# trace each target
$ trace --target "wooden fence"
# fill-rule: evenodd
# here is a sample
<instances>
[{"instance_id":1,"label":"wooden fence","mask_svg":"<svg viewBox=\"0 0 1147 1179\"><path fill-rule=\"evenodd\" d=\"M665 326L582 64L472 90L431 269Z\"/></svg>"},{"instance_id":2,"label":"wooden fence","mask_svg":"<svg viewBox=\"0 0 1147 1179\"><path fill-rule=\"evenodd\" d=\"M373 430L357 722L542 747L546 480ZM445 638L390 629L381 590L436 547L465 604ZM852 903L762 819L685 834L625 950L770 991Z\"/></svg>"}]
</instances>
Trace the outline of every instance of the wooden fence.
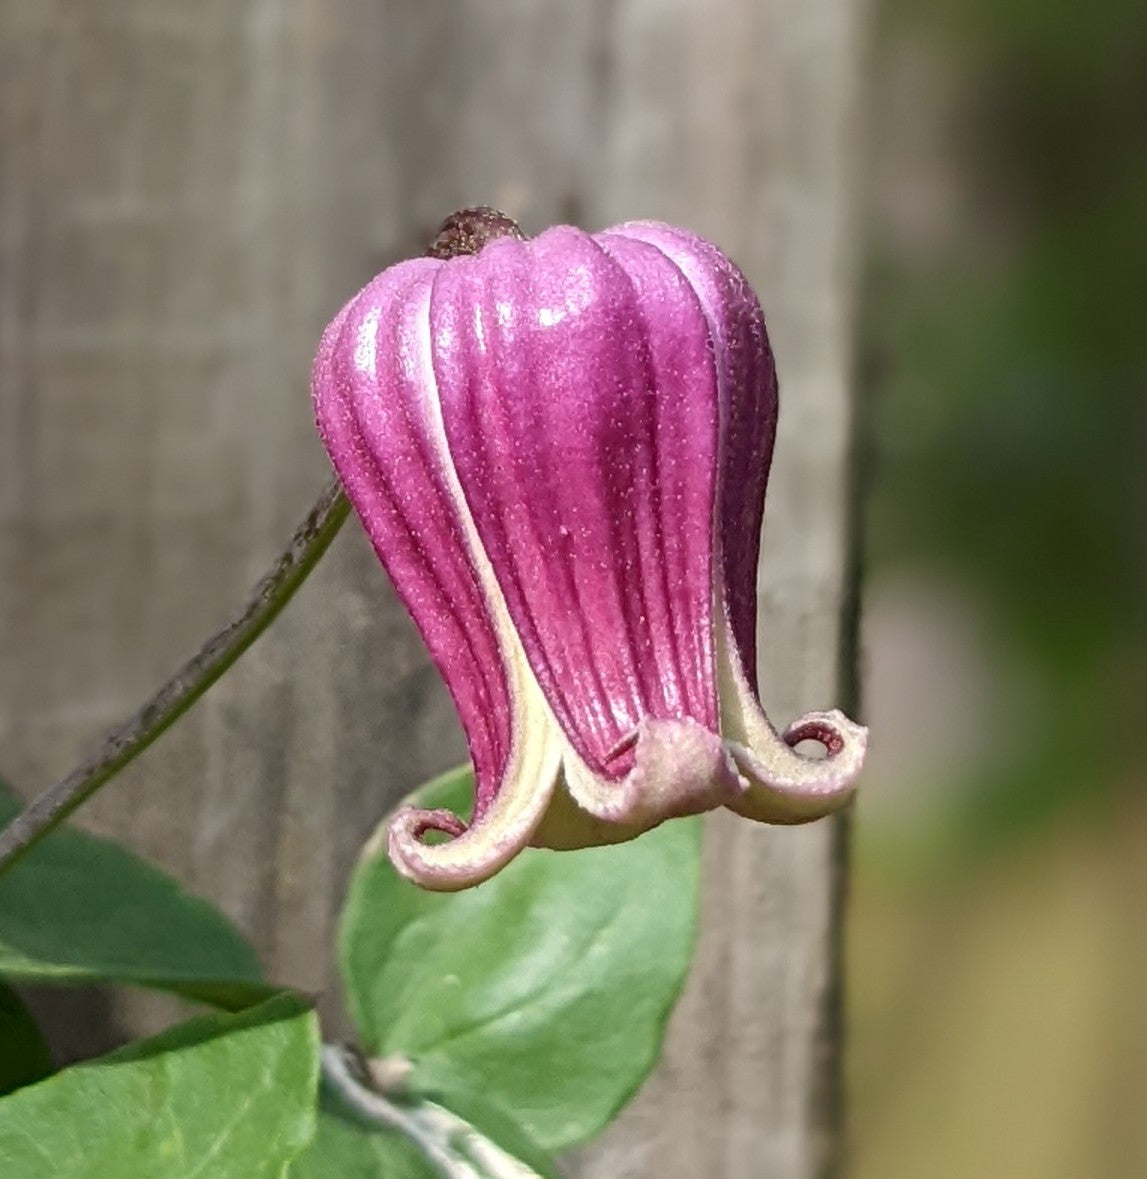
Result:
<instances>
[{"instance_id":1,"label":"wooden fence","mask_svg":"<svg viewBox=\"0 0 1147 1179\"><path fill-rule=\"evenodd\" d=\"M863 8L853 0L0 0L0 766L28 792L59 776L107 725L131 710L238 602L328 475L310 420L305 380L318 331L345 297L381 266L420 250L443 215L465 203L499 204L533 231L560 220L595 228L637 215L681 222L714 239L743 264L765 301L782 379L782 420L768 508L760 595L765 704L778 720L839 701L848 688L848 366L851 288L850 177ZM342 1022L331 957L332 924L351 862L368 831L399 795L464 754L459 727L412 628L353 522L282 619L191 715L81 814L86 826L124 839L221 904L253 939L274 977L318 993L329 1030ZM610 1132L568 1164L583 1179L633 1176L798 1179L830 1173L838 1149L837 824L776 831L715 817L709 827L703 947L657 1075ZM77 1053L151 1026L167 1012L154 997L39 996L64 1021L60 1050Z\"/></svg>"}]
</instances>

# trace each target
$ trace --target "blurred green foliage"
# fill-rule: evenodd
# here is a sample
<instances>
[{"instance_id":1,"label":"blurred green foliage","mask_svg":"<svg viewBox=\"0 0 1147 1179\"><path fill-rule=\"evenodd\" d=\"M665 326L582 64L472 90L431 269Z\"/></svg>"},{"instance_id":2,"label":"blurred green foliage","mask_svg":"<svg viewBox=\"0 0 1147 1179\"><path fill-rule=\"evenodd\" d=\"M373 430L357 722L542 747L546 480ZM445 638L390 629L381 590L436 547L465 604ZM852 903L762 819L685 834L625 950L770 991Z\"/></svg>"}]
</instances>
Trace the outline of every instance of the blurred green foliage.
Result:
<instances>
[{"instance_id":1,"label":"blurred green foliage","mask_svg":"<svg viewBox=\"0 0 1147 1179\"><path fill-rule=\"evenodd\" d=\"M1142 780L1144 759L1132 737L1147 695L1147 138L1147 8L1130 0L1003 0L893 0L883 11L885 34L906 29L927 36L960 64L962 91L951 150L967 183L959 229L939 256L893 251L871 258L864 305L862 378L874 403L875 481L869 518L872 565L927 564L964 583L993 613L1002 658L1019 659L1029 671L1031 731L1013 744L1007 758L967 785L961 822L975 846L989 846L1076 803L1092 807Z\"/></svg>"},{"instance_id":2,"label":"blurred green foliage","mask_svg":"<svg viewBox=\"0 0 1147 1179\"><path fill-rule=\"evenodd\" d=\"M901 830L862 806L850 931L851 1083L856 1178L1124 1179L1147 1174L1147 1016L1140 998L1147 987L1147 758L1137 730L1147 712L1147 5L1132 0L885 0L876 52L878 69L906 46L925 47L926 68L909 74L923 108L946 86L932 130L951 206L939 233L895 232L896 209L877 207L863 303L861 382L872 449L868 552L874 574L906 574L934 587L937 574L985 618L991 641L981 650L1001 731L984 756L934 768L935 781L906 784L941 803ZM915 177L902 148L883 163L896 197ZM943 695L921 682L920 697Z\"/></svg>"}]
</instances>

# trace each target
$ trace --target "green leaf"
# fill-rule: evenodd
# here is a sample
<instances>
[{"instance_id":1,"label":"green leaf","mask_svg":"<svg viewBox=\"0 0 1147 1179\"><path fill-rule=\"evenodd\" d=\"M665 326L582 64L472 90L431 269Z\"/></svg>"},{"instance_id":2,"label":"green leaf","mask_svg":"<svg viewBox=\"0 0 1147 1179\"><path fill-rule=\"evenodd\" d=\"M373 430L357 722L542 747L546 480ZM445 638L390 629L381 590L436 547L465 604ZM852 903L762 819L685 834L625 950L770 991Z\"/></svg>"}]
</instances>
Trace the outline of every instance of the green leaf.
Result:
<instances>
[{"instance_id":1,"label":"green leaf","mask_svg":"<svg viewBox=\"0 0 1147 1179\"><path fill-rule=\"evenodd\" d=\"M190 1022L94 1062L70 1068L0 1100L0 1175L33 1179L281 1179L290 1161L306 1147L314 1133L318 1054L317 1021L296 996L282 995L238 1015L215 1015Z\"/></svg>"},{"instance_id":2,"label":"green leaf","mask_svg":"<svg viewBox=\"0 0 1147 1179\"><path fill-rule=\"evenodd\" d=\"M317 1135L309 1149L293 1164L291 1179L439 1179L445 1172L473 1179L532 1179L558 1179L553 1164L510 1118L477 1099L455 1095L448 1109L443 1099L428 1095L390 1102L395 1121L405 1123L406 1132L397 1126L386 1127L355 1112L324 1078ZM433 1163L424 1149L427 1144L436 1153Z\"/></svg>"},{"instance_id":3,"label":"green leaf","mask_svg":"<svg viewBox=\"0 0 1147 1179\"><path fill-rule=\"evenodd\" d=\"M398 1055L413 1062L411 1084L417 1089L476 1092L513 1115L543 1150L557 1151L588 1139L606 1124L649 1074L659 1054L666 1021L687 974L695 943L699 898L700 822L676 819L626 845L572 852L526 851L488 882L465 892L445 895L425 892L401 879L371 842L353 874L341 929L341 962L353 1018L368 1049L378 1056ZM444 775L417 792L417 805L467 811L472 788L469 770Z\"/></svg>"},{"instance_id":4,"label":"green leaf","mask_svg":"<svg viewBox=\"0 0 1147 1179\"><path fill-rule=\"evenodd\" d=\"M0 978L22 983L130 983L161 989L233 1011L265 999L275 991L263 982L255 953L231 923L209 903L187 893L175 880L117 844L73 829L61 829L44 840L0 878ZM10 821L21 808L17 797L0 784L0 827Z\"/></svg>"},{"instance_id":5,"label":"green leaf","mask_svg":"<svg viewBox=\"0 0 1147 1179\"><path fill-rule=\"evenodd\" d=\"M47 1047L36 1023L16 994L0 984L0 1096L49 1076L53 1067Z\"/></svg>"},{"instance_id":6,"label":"green leaf","mask_svg":"<svg viewBox=\"0 0 1147 1179\"><path fill-rule=\"evenodd\" d=\"M400 1133L374 1130L364 1126L351 1116L333 1111L324 1105L319 1114L316 1136L310 1147L292 1165L289 1179L441 1179L440 1172L431 1165L412 1142Z\"/></svg>"}]
</instances>

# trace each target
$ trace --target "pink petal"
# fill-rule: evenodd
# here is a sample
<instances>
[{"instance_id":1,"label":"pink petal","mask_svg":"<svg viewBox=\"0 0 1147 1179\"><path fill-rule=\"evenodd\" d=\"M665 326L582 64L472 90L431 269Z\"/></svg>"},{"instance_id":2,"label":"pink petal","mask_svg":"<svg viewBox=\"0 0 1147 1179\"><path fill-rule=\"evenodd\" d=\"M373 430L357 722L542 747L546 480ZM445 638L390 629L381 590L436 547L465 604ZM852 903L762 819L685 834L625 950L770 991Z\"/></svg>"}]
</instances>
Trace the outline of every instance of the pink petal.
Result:
<instances>
[{"instance_id":1,"label":"pink petal","mask_svg":"<svg viewBox=\"0 0 1147 1179\"><path fill-rule=\"evenodd\" d=\"M397 266L380 275L346 306L324 334L315 363L312 383L317 422L342 482L398 592L413 617L452 694L467 735L476 776L474 817L466 835L441 812L418 812L405 821L410 847L392 836L391 847L400 868L440 888L472 882L493 871L527 843L544 810L557 775L559 755L545 734L526 732L525 701L533 690L511 663L515 640L500 623L496 589L489 584L447 453L430 358L428 311L432 279L443 263L420 258ZM423 846L421 836L432 828L455 836L451 845ZM498 828L491 840L483 833Z\"/></svg>"},{"instance_id":2,"label":"pink petal","mask_svg":"<svg viewBox=\"0 0 1147 1179\"><path fill-rule=\"evenodd\" d=\"M662 223L631 222L618 230L656 246L678 265L696 291L709 323L714 343L721 407L721 449L717 541L719 560L717 595L724 608L716 620L722 734L745 789L726 804L749 817L773 823L803 822L836 811L851 798L865 755L868 732L837 711L807 714L779 735L759 705L756 654L756 576L765 491L776 431L778 395L775 367L758 300L739 269L711 244L693 234ZM810 759L792 748L807 738L821 741L827 751L824 759Z\"/></svg>"},{"instance_id":3,"label":"pink petal","mask_svg":"<svg viewBox=\"0 0 1147 1179\"><path fill-rule=\"evenodd\" d=\"M662 253L641 243L559 227L530 242L496 241L475 258L459 259L436 275L431 306L435 367L450 450L462 489L531 669L567 741L593 774L619 782L635 764L632 737L645 719L692 720L714 734L718 724L712 617L712 518L716 470L717 396L708 326L691 287Z\"/></svg>"},{"instance_id":4,"label":"pink petal","mask_svg":"<svg viewBox=\"0 0 1147 1179\"><path fill-rule=\"evenodd\" d=\"M720 548L720 574L725 603L740 659L751 688L757 692L756 647L756 580L765 492L775 438L778 407L778 389L774 361L758 299L740 270L709 242L687 231L660 222L629 222L616 231L656 246L681 269L696 293L708 321L714 347L721 409L720 472L721 481L717 538Z\"/></svg>"}]
</instances>

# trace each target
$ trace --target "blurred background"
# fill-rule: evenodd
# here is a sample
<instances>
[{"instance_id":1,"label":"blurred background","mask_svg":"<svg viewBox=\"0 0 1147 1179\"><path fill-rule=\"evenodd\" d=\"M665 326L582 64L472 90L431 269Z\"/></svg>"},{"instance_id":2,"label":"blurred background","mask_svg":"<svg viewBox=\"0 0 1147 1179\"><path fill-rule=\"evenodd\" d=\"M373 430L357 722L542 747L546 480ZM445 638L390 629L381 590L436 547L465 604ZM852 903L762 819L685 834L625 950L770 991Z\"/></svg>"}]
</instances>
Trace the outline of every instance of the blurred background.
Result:
<instances>
[{"instance_id":1,"label":"blurred background","mask_svg":"<svg viewBox=\"0 0 1147 1179\"><path fill-rule=\"evenodd\" d=\"M849 949L853 1153L860 1179L1011 1177L1123 1179L1147 1174L1147 759L1141 738L1147 699L1147 9L1132 0L887 0L878 10L870 72L867 226L857 372L867 438L866 716L876 740L857 818Z\"/></svg>"}]
</instances>

